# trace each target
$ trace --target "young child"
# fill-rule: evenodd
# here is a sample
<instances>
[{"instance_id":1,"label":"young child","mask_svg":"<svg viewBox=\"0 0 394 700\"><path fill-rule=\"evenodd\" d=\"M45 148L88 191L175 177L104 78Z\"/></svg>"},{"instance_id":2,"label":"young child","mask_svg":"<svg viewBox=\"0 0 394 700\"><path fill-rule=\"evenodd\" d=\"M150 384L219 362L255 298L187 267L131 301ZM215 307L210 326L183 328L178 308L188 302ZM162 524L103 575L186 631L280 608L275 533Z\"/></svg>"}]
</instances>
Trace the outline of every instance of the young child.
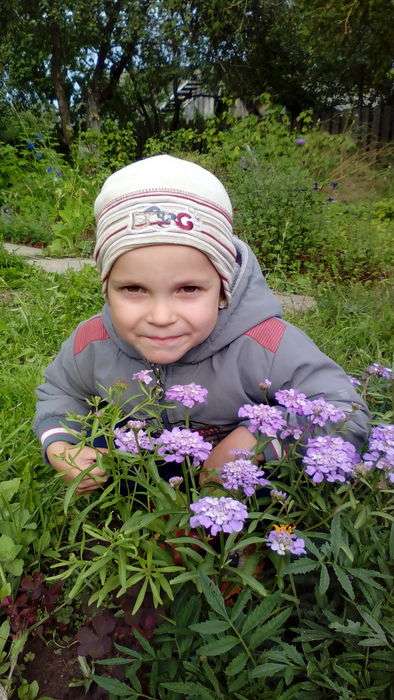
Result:
<instances>
[{"instance_id":1,"label":"young child","mask_svg":"<svg viewBox=\"0 0 394 700\"><path fill-rule=\"evenodd\" d=\"M360 447L368 435L368 410L343 370L319 350L303 332L281 318L281 307L267 285L254 255L248 246L232 234L232 204L224 187L215 176L196 164L166 155L160 155L136 162L116 172L106 180L96 201L97 241L94 253L106 302L102 312L79 325L46 370L45 381L38 389L38 403L34 426L49 462L69 481L96 460L97 452L91 447L76 448L77 439L66 428L78 429L78 425L66 419L68 413L88 414L88 399L94 395L106 396L106 389L121 379L128 385L126 398L138 392L138 383L131 378L137 371L153 369L163 389L176 384L197 383L208 389L208 401L191 409L191 426L216 446L205 464L205 469L216 468L234 458L232 449L253 448L256 439L237 414L244 403L262 403L261 383L268 379L267 401L275 405L274 394L280 389L295 388L310 399L322 397L349 414L344 437ZM97 465L81 483L79 493L86 493L98 487L106 475ZM167 411L165 418L168 428L182 423L182 406ZM265 451L265 459L274 459L278 445L274 440Z\"/></svg>"}]
</instances>

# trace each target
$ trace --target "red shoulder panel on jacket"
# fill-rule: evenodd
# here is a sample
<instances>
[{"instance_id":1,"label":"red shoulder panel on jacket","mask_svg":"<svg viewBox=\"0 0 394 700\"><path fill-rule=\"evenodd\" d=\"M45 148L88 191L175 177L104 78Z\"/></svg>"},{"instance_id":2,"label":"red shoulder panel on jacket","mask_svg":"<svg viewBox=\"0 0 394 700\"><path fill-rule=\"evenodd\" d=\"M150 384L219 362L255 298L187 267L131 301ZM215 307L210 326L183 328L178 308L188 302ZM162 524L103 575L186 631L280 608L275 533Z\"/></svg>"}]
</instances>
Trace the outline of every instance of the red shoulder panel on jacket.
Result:
<instances>
[{"instance_id":1,"label":"red shoulder panel on jacket","mask_svg":"<svg viewBox=\"0 0 394 700\"><path fill-rule=\"evenodd\" d=\"M278 350L286 327L284 322L280 319L275 317L272 317L260 323L248 330L245 334L258 342L263 347L274 353Z\"/></svg>"},{"instance_id":2,"label":"red shoulder panel on jacket","mask_svg":"<svg viewBox=\"0 0 394 700\"><path fill-rule=\"evenodd\" d=\"M88 320L80 326L75 336L73 348L74 356L83 351L91 342L109 339L109 336L104 326L101 314L100 316L96 316Z\"/></svg>"}]
</instances>

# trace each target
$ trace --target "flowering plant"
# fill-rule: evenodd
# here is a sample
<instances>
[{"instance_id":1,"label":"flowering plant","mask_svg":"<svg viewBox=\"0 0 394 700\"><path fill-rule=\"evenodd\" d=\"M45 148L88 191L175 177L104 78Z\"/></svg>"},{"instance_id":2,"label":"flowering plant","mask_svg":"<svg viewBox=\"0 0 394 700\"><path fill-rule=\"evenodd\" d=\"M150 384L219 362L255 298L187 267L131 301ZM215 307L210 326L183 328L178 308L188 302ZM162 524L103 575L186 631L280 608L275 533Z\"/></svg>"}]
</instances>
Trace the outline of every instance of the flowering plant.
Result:
<instances>
[{"instance_id":1,"label":"flowering plant","mask_svg":"<svg viewBox=\"0 0 394 700\"><path fill-rule=\"evenodd\" d=\"M387 372L368 372L360 381L359 391L373 390L376 421L368 444L360 451L346 439L346 421L352 417L322 398L310 399L293 389L276 392L276 405L240 405L239 413L257 439L253 451L236 450L210 483L199 478L213 446L193 425L193 408L210 396L206 389L195 384L170 387L163 392L149 370L132 377L132 388L139 391L130 395L124 385L112 388L105 408L93 399L89 416L79 417L82 443L94 446L105 437L108 452L97 456L109 479L83 506L77 496L78 477L65 492L64 509L69 519L68 558L57 554L50 579L69 582L68 596L74 598L86 587L90 588L90 604L116 604L117 599L134 590L130 613L133 618L146 607L156 609L156 633L149 643L157 656L158 674L143 669L156 697L171 698L171 693L227 698L265 696L275 686L282 690L268 697L289 697L290 687L308 698L331 681L339 693L342 674L351 674L346 668L347 658L363 658L363 647L372 646L371 659L378 660L374 647L394 647L393 631L381 619L383 606L388 604L391 581L388 565L387 532L391 527L391 555L393 551L393 426L388 424ZM334 670L315 642L329 649L334 642L341 647ZM168 418L175 403L187 409L183 424L171 425ZM144 644L135 654L141 669L151 667ZM95 681L109 690L109 679L96 674ZM309 677L308 664L321 669ZM183 657L178 657L176 650L184 643ZM166 652L174 659L171 673ZM265 379L263 399L270 380Z\"/></svg>"}]
</instances>

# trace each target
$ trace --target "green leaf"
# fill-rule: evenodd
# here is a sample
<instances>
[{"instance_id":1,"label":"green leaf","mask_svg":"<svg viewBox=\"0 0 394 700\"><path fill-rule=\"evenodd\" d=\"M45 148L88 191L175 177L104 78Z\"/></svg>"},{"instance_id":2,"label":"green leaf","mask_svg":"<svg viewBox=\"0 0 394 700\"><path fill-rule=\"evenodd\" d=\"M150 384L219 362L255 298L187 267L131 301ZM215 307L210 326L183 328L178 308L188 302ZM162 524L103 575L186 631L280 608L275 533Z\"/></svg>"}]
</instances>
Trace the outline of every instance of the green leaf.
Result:
<instances>
[{"instance_id":1,"label":"green leaf","mask_svg":"<svg viewBox=\"0 0 394 700\"><path fill-rule=\"evenodd\" d=\"M384 632L378 621L371 616L368 612L360 608L359 611L361 615L370 628L375 632L376 632L379 637L387 643L387 640Z\"/></svg>"},{"instance_id":2,"label":"green leaf","mask_svg":"<svg viewBox=\"0 0 394 700\"><path fill-rule=\"evenodd\" d=\"M16 557L22 548L22 545L15 544L13 540L7 535L2 534L0 538L0 562L12 562Z\"/></svg>"},{"instance_id":3,"label":"green leaf","mask_svg":"<svg viewBox=\"0 0 394 700\"><path fill-rule=\"evenodd\" d=\"M242 652L233 658L229 665L225 668L225 672L227 676L231 677L236 675L242 671L245 667L249 658L245 652Z\"/></svg>"},{"instance_id":4,"label":"green leaf","mask_svg":"<svg viewBox=\"0 0 394 700\"><path fill-rule=\"evenodd\" d=\"M320 574L319 589L319 594L324 595L328 589L330 583L330 579L327 567L323 564L321 570Z\"/></svg>"},{"instance_id":5,"label":"green leaf","mask_svg":"<svg viewBox=\"0 0 394 700\"><path fill-rule=\"evenodd\" d=\"M96 684L100 687L112 694L119 697L133 697L137 695L131 688L124 683L114 678L103 676L99 676L93 673L93 679Z\"/></svg>"},{"instance_id":6,"label":"green leaf","mask_svg":"<svg viewBox=\"0 0 394 700\"><path fill-rule=\"evenodd\" d=\"M143 583L139 592L132 611L132 616L133 614L134 616L141 606L144 600L147 588L148 583L148 579L146 578L143 582Z\"/></svg>"},{"instance_id":7,"label":"green leaf","mask_svg":"<svg viewBox=\"0 0 394 700\"><path fill-rule=\"evenodd\" d=\"M278 663L272 663L268 662L258 666L250 672L250 678L260 678L274 675L280 672L284 672L286 668L286 665Z\"/></svg>"},{"instance_id":8,"label":"green leaf","mask_svg":"<svg viewBox=\"0 0 394 700\"><path fill-rule=\"evenodd\" d=\"M201 698L204 700L218 700L214 695L212 695L208 689L198 683L174 682L167 682L165 683L161 683L160 686L169 690L176 694L179 694L185 697L194 697L196 696Z\"/></svg>"},{"instance_id":9,"label":"green leaf","mask_svg":"<svg viewBox=\"0 0 394 700\"><path fill-rule=\"evenodd\" d=\"M389 544L389 548L390 560L393 561L394 561L394 521L391 526Z\"/></svg>"},{"instance_id":10,"label":"green leaf","mask_svg":"<svg viewBox=\"0 0 394 700\"><path fill-rule=\"evenodd\" d=\"M156 653L154 649L147 639L140 633L136 627L134 627L133 630L133 634L147 654L149 654L152 658L156 658Z\"/></svg>"},{"instance_id":11,"label":"green leaf","mask_svg":"<svg viewBox=\"0 0 394 700\"><path fill-rule=\"evenodd\" d=\"M269 594L267 590L257 579L250 575L240 569L235 569L234 573L235 573L241 578L242 582L248 586L262 597L267 597Z\"/></svg>"},{"instance_id":12,"label":"green leaf","mask_svg":"<svg viewBox=\"0 0 394 700\"><path fill-rule=\"evenodd\" d=\"M244 589L239 595L231 611L231 618L232 622L235 622L244 609L251 597L251 593L250 589Z\"/></svg>"},{"instance_id":13,"label":"green leaf","mask_svg":"<svg viewBox=\"0 0 394 700\"><path fill-rule=\"evenodd\" d=\"M209 606L219 615L227 620L229 619L224 600L219 589L203 571L199 571L199 578L201 582L202 588L203 593L206 599Z\"/></svg>"},{"instance_id":14,"label":"green leaf","mask_svg":"<svg viewBox=\"0 0 394 700\"><path fill-rule=\"evenodd\" d=\"M204 622L193 624L189 626L189 629L203 635L219 634L227 630L231 627L230 623L226 621L216 620L209 620Z\"/></svg>"},{"instance_id":15,"label":"green leaf","mask_svg":"<svg viewBox=\"0 0 394 700\"><path fill-rule=\"evenodd\" d=\"M264 641L276 637L279 630L292 613L292 608L287 608L271 619L255 631L250 637L248 646L253 650L257 647Z\"/></svg>"},{"instance_id":16,"label":"green leaf","mask_svg":"<svg viewBox=\"0 0 394 700\"><path fill-rule=\"evenodd\" d=\"M373 570L369 570L356 568L349 568L347 572L354 577L359 579L368 585L378 590L385 590L383 586L379 583L374 580L373 576L384 577L381 573Z\"/></svg>"},{"instance_id":17,"label":"green leaf","mask_svg":"<svg viewBox=\"0 0 394 700\"><path fill-rule=\"evenodd\" d=\"M242 635L245 635L255 627L262 624L273 612L280 598L280 593L277 592L267 597L256 607L250 612L244 622L242 629Z\"/></svg>"},{"instance_id":18,"label":"green leaf","mask_svg":"<svg viewBox=\"0 0 394 700\"><path fill-rule=\"evenodd\" d=\"M245 548L250 545L255 544L259 544L263 545L265 544L265 540L261 537L254 536L252 537L248 537L242 540L236 545L231 548L231 552L244 549Z\"/></svg>"},{"instance_id":19,"label":"green leaf","mask_svg":"<svg viewBox=\"0 0 394 700\"><path fill-rule=\"evenodd\" d=\"M330 536L331 546L335 559L337 559L339 552L341 544L344 543L341 526L341 517L340 513L336 513L333 518L331 523L331 527Z\"/></svg>"},{"instance_id":20,"label":"green leaf","mask_svg":"<svg viewBox=\"0 0 394 700\"><path fill-rule=\"evenodd\" d=\"M291 562L284 567L283 574L305 574L311 572L319 567L319 562L311 559L303 557L295 561Z\"/></svg>"},{"instance_id":21,"label":"green leaf","mask_svg":"<svg viewBox=\"0 0 394 700\"><path fill-rule=\"evenodd\" d=\"M6 619L2 624L0 628L0 653L2 652L7 641L9 636L10 630L10 624L8 619Z\"/></svg>"},{"instance_id":22,"label":"green leaf","mask_svg":"<svg viewBox=\"0 0 394 700\"><path fill-rule=\"evenodd\" d=\"M17 577L21 576L24 568L24 561L21 559L15 559L14 561L5 563L4 566L7 572L14 576L18 576Z\"/></svg>"},{"instance_id":23,"label":"green leaf","mask_svg":"<svg viewBox=\"0 0 394 700\"><path fill-rule=\"evenodd\" d=\"M184 536L185 537L174 538L170 539L166 539L166 542L174 545L181 544L190 544L191 546L198 547L211 554L217 557L217 552L208 544L198 539Z\"/></svg>"},{"instance_id":24,"label":"green leaf","mask_svg":"<svg viewBox=\"0 0 394 700\"><path fill-rule=\"evenodd\" d=\"M240 643L239 639L236 637L231 635L227 635L218 640L202 646L197 650L197 653L202 656L217 656L226 653L230 650L235 646Z\"/></svg>"},{"instance_id":25,"label":"green leaf","mask_svg":"<svg viewBox=\"0 0 394 700\"><path fill-rule=\"evenodd\" d=\"M21 481L20 477L0 482L0 503L2 512L4 509L4 500L8 503L12 500L13 496L18 492L20 485Z\"/></svg>"},{"instance_id":26,"label":"green leaf","mask_svg":"<svg viewBox=\"0 0 394 700\"><path fill-rule=\"evenodd\" d=\"M335 564L333 564L333 567L338 580L342 587L352 600L354 600L355 596L353 588L350 580L345 571Z\"/></svg>"}]
</instances>

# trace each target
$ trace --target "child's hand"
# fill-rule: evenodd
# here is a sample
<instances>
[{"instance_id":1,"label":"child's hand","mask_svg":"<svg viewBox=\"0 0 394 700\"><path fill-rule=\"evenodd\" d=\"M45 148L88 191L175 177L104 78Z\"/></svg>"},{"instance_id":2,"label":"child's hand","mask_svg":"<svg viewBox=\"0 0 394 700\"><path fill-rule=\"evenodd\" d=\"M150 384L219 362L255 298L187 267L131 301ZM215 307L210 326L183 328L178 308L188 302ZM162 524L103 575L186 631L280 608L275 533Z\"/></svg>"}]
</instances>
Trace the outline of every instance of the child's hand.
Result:
<instances>
[{"instance_id":1,"label":"child's hand","mask_svg":"<svg viewBox=\"0 0 394 700\"><path fill-rule=\"evenodd\" d=\"M75 446L63 441L58 441L51 444L47 449L47 459L57 472L58 471L66 482L70 482L76 478L82 471L86 469L96 461L98 452L105 453L109 451L105 448L96 448ZM77 494L87 494L101 486L106 481L108 477L105 471L99 467L94 467L85 477L78 486Z\"/></svg>"}]
</instances>

